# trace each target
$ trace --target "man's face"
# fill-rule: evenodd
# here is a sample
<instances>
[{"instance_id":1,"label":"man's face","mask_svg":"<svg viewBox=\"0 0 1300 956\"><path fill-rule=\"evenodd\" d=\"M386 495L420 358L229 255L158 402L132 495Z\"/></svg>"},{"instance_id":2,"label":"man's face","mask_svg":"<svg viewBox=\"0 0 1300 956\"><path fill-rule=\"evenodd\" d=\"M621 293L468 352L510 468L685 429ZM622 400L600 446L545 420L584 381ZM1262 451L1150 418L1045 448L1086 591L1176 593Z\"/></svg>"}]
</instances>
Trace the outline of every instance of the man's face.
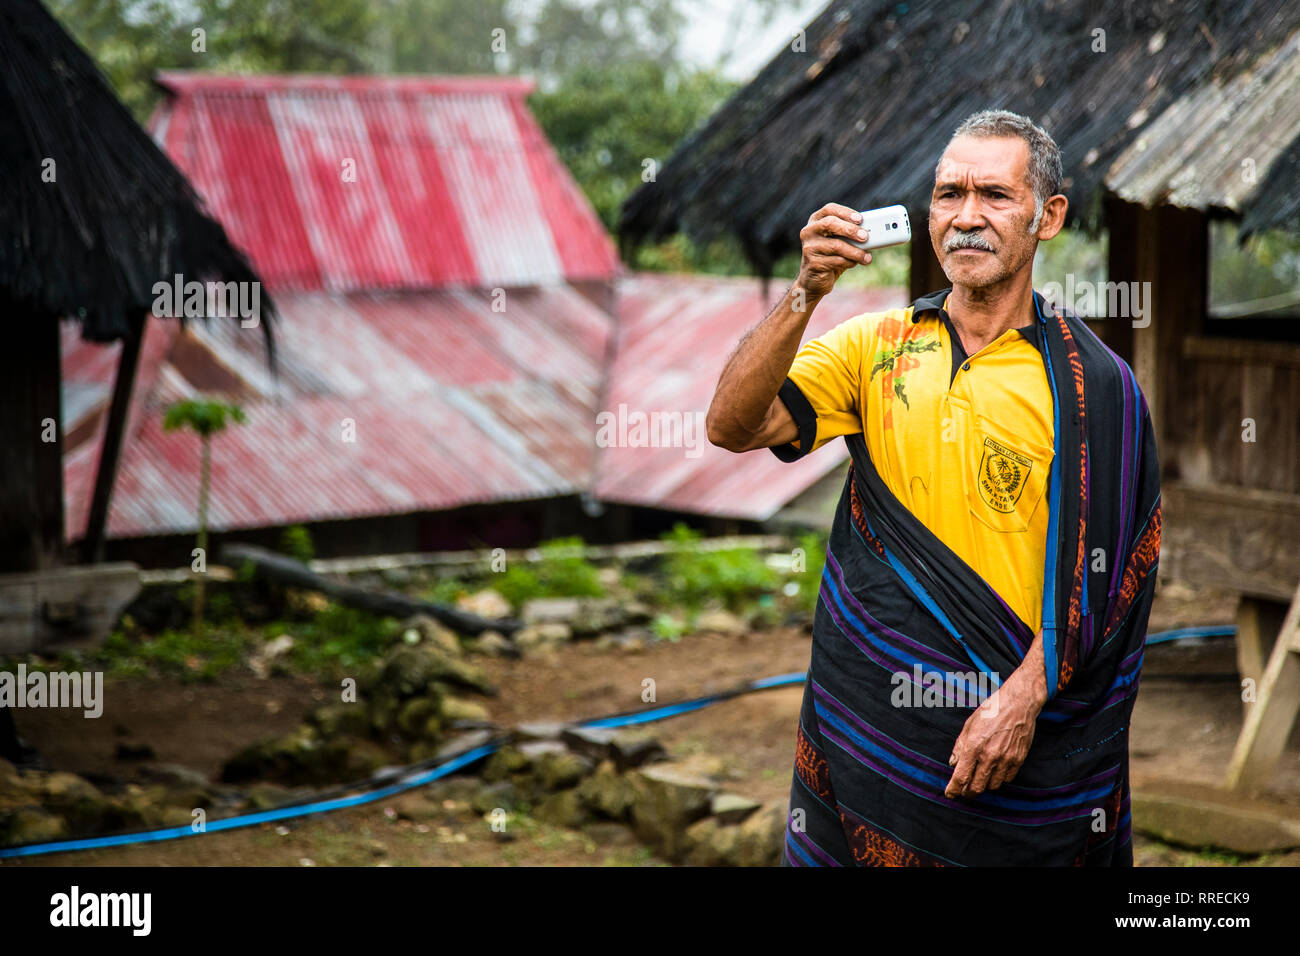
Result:
<instances>
[{"instance_id":1,"label":"man's face","mask_svg":"<svg viewBox=\"0 0 1300 956\"><path fill-rule=\"evenodd\" d=\"M1026 231L1034 217L1035 206L1032 189L1028 181L1029 145L1018 137L981 137L961 136L951 142L940 159L930 208L929 227L933 248L948 279L956 285L983 289L1007 279L1031 264L1039 237ZM958 248L962 241L982 248Z\"/></svg>"}]
</instances>

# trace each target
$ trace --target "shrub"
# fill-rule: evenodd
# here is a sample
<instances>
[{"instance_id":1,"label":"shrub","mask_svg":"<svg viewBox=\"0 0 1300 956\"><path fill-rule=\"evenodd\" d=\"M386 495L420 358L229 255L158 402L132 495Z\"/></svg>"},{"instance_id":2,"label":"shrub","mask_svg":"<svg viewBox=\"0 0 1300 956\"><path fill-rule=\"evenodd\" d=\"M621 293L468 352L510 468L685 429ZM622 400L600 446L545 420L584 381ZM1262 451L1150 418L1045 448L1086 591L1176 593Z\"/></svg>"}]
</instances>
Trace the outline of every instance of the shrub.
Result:
<instances>
[{"instance_id":1,"label":"shrub","mask_svg":"<svg viewBox=\"0 0 1300 956\"><path fill-rule=\"evenodd\" d=\"M702 534L679 522L660 539L686 546L666 556L664 563L665 595L670 601L695 609L712 597L720 601L734 612L746 601L774 590L779 584L778 576L766 563L761 553L751 548L740 548L717 551L703 551L694 546L702 539Z\"/></svg>"},{"instance_id":2,"label":"shrub","mask_svg":"<svg viewBox=\"0 0 1300 956\"><path fill-rule=\"evenodd\" d=\"M314 545L310 532L305 526L298 524L284 528L280 536L278 550L282 553L304 564L310 563L315 557Z\"/></svg>"},{"instance_id":3,"label":"shrub","mask_svg":"<svg viewBox=\"0 0 1300 956\"><path fill-rule=\"evenodd\" d=\"M401 623L395 618L382 616L331 602L315 614L312 621L268 628L267 638L286 632L294 635L295 641L290 657L295 669L324 676L334 676L351 672L376 657L400 638Z\"/></svg>"},{"instance_id":4,"label":"shrub","mask_svg":"<svg viewBox=\"0 0 1300 956\"><path fill-rule=\"evenodd\" d=\"M579 536L551 540L540 545L541 560L533 564L518 562L508 564L506 570L492 576L487 583L517 608L532 597L598 597L604 595L597 567L579 554L565 553L581 549L584 543Z\"/></svg>"}]
</instances>

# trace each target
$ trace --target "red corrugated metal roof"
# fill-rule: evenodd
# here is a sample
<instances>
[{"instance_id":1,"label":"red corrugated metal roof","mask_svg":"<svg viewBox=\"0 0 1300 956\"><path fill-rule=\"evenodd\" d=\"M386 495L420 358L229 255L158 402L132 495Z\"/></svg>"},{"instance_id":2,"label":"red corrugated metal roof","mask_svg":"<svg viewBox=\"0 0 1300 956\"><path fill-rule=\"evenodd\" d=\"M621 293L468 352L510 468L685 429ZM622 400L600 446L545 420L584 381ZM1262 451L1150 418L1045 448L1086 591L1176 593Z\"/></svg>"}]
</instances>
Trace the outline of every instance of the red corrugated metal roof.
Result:
<instances>
[{"instance_id":1,"label":"red corrugated metal roof","mask_svg":"<svg viewBox=\"0 0 1300 956\"><path fill-rule=\"evenodd\" d=\"M701 424L723 366L743 334L763 317L786 288L773 281L768 302L762 301L758 281L641 273L620 281L617 353L609 378L611 386L603 406L616 414L621 403L630 411L695 414ZM603 501L637 504L705 514L764 520L841 463L848 455L843 443L834 443L795 463L783 463L768 451L735 454L708 444L703 434L698 457L689 457L684 448L616 447L601 449L593 495ZM906 305L904 290L893 288L859 289L838 288L816 308L804 336L804 342L856 314Z\"/></svg>"},{"instance_id":2,"label":"red corrugated metal roof","mask_svg":"<svg viewBox=\"0 0 1300 956\"><path fill-rule=\"evenodd\" d=\"M287 293L278 295L280 377L270 378L258 329L242 329L236 321L193 322L184 333L173 321L149 321L107 530L111 538L192 531L198 490L198 441L192 434L162 432L162 412L169 403L200 393L230 395L244 407L250 420L214 438L210 521L213 529L232 529L451 508L466 504L576 493L589 487L595 452L591 429L613 319L569 286L511 292L506 314L493 313L487 292L459 290L412 293ZM94 435L65 455L68 537L83 535L102 434L102 421ZM94 357L117 349L68 338L63 343L66 388L98 389L105 406L113 369ZM215 381L218 374L228 383L224 389L195 387L195 380ZM344 440L345 419L354 423L355 441Z\"/></svg>"},{"instance_id":3,"label":"red corrugated metal roof","mask_svg":"<svg viewBox=\"0 0 1300 956\"><path fill-rule=\"evenodd\" d=\"M233 529L445 509L467 504L590 492L599 500L763 520L840 463L847 454L839 442L798 463L784 464L766 452L738 456L707 444L702 432L697 458L682 448L596 447L597 413L624 405L635 412L705 412L721 366L741 335L766 313L756 280L640 273L621 281L617 354L607 369L614 320L568 286L511 292L506 314L492 313L486 290L359 294L291 293L280 295L280 376L273 380L266 368L260 332L226 320L192 324L183 334L175 321L149 321L108 528L111 538L193 531L198 489L198 444L193 435L161 431L162 409L180 398L223 390L195 385L223 381L251 418L214 439L211 527ZM75 431L106 405L118 347L85 343L71 331L64 339L64 389L99 398L65 421L65 431ZM68 537L84 533L103 423L65 456ZM805 340L852 315L900 305L903 290L841 290L818 306ZM343 442L344 419L355 422L356 442Z\"/></svg>"},{"instance_id":4,"label":"red corrugated metal roof","mask_svg":"<svg viewBox=\"0 0 1300 956\"><path fill-rule=\"evenodd\" d=\"M352 291L386 288L423 289L450 286L526 286L577 280L608 280L618 269L617 255L602 225L523 103L532 84L514 77L415 77L229 76L164 71L158 79L168 94L150 124L158 141L196 187L235 243L249 254L260 275L273 289ZM345 180L345 169L356 171L354 181Z\"/></svg>"},{"instance_id":5,"label":"red corrugated metal roof","mask_svg":"<svg viewBox=\"0 0 1300 956\"><path fill-rule=\"evenodd\" d=\"M107 530L117 538L193 531L198 491L198 444L194 435L161 431L162 410L177 399L203 394L239 401L251 420L214 438L210 525L221 530L447 509L469 504L590 492L605 500L748 518L765 518L844 459L839 445L790 466L765 453L736 456L704 444L697 458L677 448L596 447L598 414L618 410L704 412L722 363L742 333L765 313L757 280L647 274L622 279L616 320L568 282L614 278L618 261L599 221L530 116L522 99L532 86L514 78L218 76L167 73L160 80L171 95L155 117L155 133L268 283L280 308L278 378L267 369L261 332L230 321L148 321ZM118 348L82 342L69 327L63 339L65 478L68 538L84 534ZM815 312L809 337L853 314L902 303L902 290L838 291ZM344 158L356 160L357 183L340 179ZM345 419L355 426L355 442L344 441ZM493 292L506 286L503 312Z\"/></svg>"},{"instance_id":6,"label":"red corrugated metal roof","mask_svg":"<svg viewBox=\"0 0 1300 956\"><path fill-rule=\"evenodd\" d=\"M490 311L486 290L447 290L436 293L281 294L281 366L277 381L266 370L260 333L226 320L192 324L185 334L170 320L148 323L108 529L110 538L192 532L199 486L198 442L191 434L161 432L162 409L197 392L194 379L227 376L251 420L213 440L212 528L230 529L443 509L484 502L590 492L604 501L753 519L766 519L846 458L839 443L790 465L768 453L736 455L704 443L697 458L681 447L594 447L598 411L706 411L719 372L739 337L766 313L756 280L643 273L621 280L617 356L607 374L605 361L615 322L574 290L561 286L513 294L506 317ZM65 401L65 431L73 431L106 406L118 347L84 342L72 332L64 337L64 389L98 397L78 414ZM85 526L103 424L64 457L69 539L81 537ZM901 305L903 290L840 290L814 311L805 341L854 314ZM344 418L356 423L356 444L342 442Z\"/></svg>"}]
</instances>

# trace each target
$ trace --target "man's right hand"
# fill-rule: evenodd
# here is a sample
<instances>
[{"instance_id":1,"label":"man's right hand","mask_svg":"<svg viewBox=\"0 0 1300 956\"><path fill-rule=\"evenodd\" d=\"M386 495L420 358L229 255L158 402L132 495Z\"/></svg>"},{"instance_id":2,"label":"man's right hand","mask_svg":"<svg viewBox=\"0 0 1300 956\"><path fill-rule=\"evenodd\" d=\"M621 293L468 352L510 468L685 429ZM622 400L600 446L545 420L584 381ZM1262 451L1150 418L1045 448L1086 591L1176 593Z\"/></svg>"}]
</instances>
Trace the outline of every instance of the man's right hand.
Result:
<instances>
[{"instance_id":1,"label":"man's right hand","mask_svg":"<svg viewBox=\"0 0 1300 956\"><path fill-rule=\"evenodd\" d=\"M801 232L802 261L797 281L756 328L744 337L722 371L706 419L707 435L712 444L737 452L798 441L798 427L778 392L791 368L813 308L848 268L871 262L871 254L850 244L846 239L866 239L857 211L831 202L813 214Z\"/></svg>"},{"instance_id":2,"label":"man's right hand","mask_svg":"<svg viewBox=\"0 0 1300 956\"><path fill-rule=\"evenodd\" d=\"M829 293L840 276L855 265L870 263L872 258L870 253L850 244L847 239L861 241L867 238L867 231L860 228L861 215L849 207L834 203L828 203L813 214L800 232L802 247L802 260L795 287L803 289L808 296L821 297Z\"/></svg>"}]
</instances>

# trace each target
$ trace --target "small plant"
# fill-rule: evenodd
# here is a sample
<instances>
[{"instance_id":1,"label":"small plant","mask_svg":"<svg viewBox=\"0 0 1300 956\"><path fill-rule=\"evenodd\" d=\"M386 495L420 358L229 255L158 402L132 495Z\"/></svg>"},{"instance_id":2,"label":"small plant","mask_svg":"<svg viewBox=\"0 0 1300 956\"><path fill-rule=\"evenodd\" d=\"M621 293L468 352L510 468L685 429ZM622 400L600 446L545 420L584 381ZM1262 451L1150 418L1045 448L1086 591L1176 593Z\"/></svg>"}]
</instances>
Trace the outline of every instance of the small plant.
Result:
<instances>
[{"instance_id":1,"label":"small plant","mask_svg":"<svg viewBox=\"0 0 1300 956\"><path fill-rule=\"evenodd\" d=\"M315 557L314 545L309 530L301 524L296 524L283 529L279 541L279 551L284 554L304 564L309 564Z\"/></svg>"},{"instance_id":2,"label":"small plant","mask_svg":"<svg viewBox=\"0 0 1300 956\"><path fill-rule=\"evenodd\" d=\"M701 533L679 522L660 539L682 546L664 558L665 595L674 602L695 610L711 598L720 601L735 612L748 600L775 589L779 583L777 573L767 566L761 554L753 549L741 548L705 552L697 546L702 538Z\"/></svg>"},{"instance_id":3,"label":"small plant","mask_svg":"<svg viewBox=\"0 0 1300 956\"><path fill-rule=\"evenodd\" d=\"M597 567L580 554L584 544L580 537L570 537L543 542L539 548L542 554L541 560L533 564L515 562L508 565L505 571L493 576L488 583L516 608L533 597L597 597L605 595Z\"/></svg>"},{"instance_id":4,"label":"small plant","mask_svg":"<svg viewBox=\"0 0 1300 956\"><path fill-rule=\"evenodd\" d=\"M445 577L439 579L424 592L424 599L435 603L454 605L461 596L469 592L470 588L463 582L453 577Z\"/></svg>"},{"instance_id":5,"label":"small plant","mask_svg":"<svg viewBox=\"0 0 1300 956\"><path fill-rule=\"evenodd\" d=\"M196 547L206 569L208 507L211 467L211 437L224 430L231 421L244 425L248 418L240 407L216 401L191 399L175 403L167 408L164 414L163 427L166 432L186 428L195 432L201 439L200 476ZM203 630L204 591L205 577L201 572L195 579L193 613L195 636L201 638Z\"/></svg>"},{"instance_id":6,"label":"small plant","mask_svg":"<svg viewBox=\"0 0 1300 956\"><path fill-rule=\"evenodd\" d=\"M791 580L797 584L798 589L795 597L799 607L810 612L815 610L820 590L826 559L827 541L824 535L813 532L799 536L798 545L803 551L804 571L794 573Z\"/></svg>"},{"instance_id":7,"label":"small plant","mask_svg":"<svg viewBox=\"0 0 1300 956\"><path fill-rule=\"evenodd\" d=\"M87 652L85 665L100 668L115 678L153 676L173 677L183 683L211 680L227 670L240 664L255 638L241 630L227 630L214 628L199 636L188 630L165 630L153 636L133 639L120 630L113 631L102 645Z\"/></svg>"},{"instance_id":8,"label":"small plant","mask_svg":"<svg viewBox=\"0 0 1300 956\"><path fill-rule=\"evenodd\" d=\"M401 625L398 620L331 602L315 614L311 621L274 625L267 629L267 639L290 632L296 639L289 656L295 670L332 678L350 672L375 659L385 650L400 639Z\"/></svg>"},{"instance_id":9,"label":"small plant","mask_svg":"<svg viewBox=\"0 0 1300 956\"><path fill-rule=\"evenodd\" d=\"M679 619L667 614L656 615L649 628L659 639L669 641L674 643L678 642L687 629L687 625Z\"/></svg>"}]
</instances>

